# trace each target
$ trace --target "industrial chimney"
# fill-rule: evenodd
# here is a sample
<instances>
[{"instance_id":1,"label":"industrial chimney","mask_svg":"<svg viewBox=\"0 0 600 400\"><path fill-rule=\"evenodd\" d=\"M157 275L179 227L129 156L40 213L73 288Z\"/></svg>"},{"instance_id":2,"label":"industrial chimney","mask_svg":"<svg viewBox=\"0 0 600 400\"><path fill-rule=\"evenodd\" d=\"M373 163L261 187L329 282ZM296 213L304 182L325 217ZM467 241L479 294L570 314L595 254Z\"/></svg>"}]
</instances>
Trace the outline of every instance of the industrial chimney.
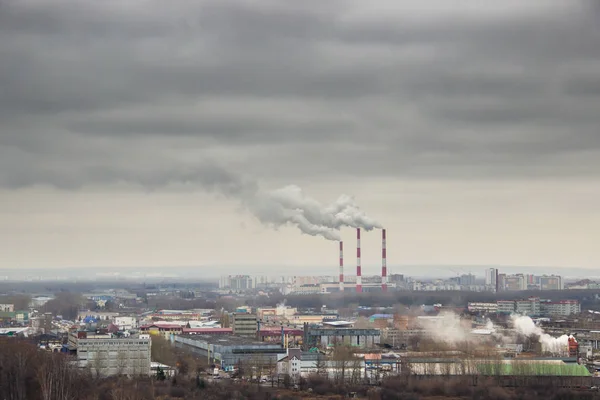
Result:
<instances>
[{"instance_id":1,"label":"industrial chimney","mask_svg":"<svg viewBox=\"0 0 600 400\"><path fill-rule=\"evenodd\" d=\"M382 275L381 279L382 285L382 292L387 292L387 269L386 248L386 230L382 228Z\"/></svg>"},{"instance_id":2,"label":"industrial chimney","mask_svg":"<svg viewBox=\"0 0 600 400\"><path fill-rule=\"evenodd\" d=\"M340 292L344 292L344 283L343 262L343 243L341 240L339 243L339 288Z\"/></svg>"},{"instance_id":3,"label":"industrial chimney","mask_svg":"<svg viewBox=\"0 0 600 400\"><path fill-rule=\"evenodd\" d=\"M361 232L360 228L357 228L357 262L356 283L356 292L358 293L362 293L362 283L361 262L361 256L360 235Z\"/></svg>"}]
</instances>

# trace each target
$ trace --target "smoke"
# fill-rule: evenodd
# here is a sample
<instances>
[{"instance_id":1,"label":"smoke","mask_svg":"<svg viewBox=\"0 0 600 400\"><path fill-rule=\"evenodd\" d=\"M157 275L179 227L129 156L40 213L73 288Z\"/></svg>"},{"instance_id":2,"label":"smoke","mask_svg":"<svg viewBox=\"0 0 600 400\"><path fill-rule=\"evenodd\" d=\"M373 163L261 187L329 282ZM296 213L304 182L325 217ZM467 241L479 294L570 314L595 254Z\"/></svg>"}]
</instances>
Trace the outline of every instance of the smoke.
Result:
<instances>
[{"instance_id":1,"label":"smoke","mask_svg":"<svg viewBox=\"0 0 600 400\"><path fill-rule=\"evenodd\" d=\"M209 192L216 192L239 201L244 209L250 212L262 223L275 229L285 226L296 226L302 233L314 236L320 236L329 240L340 240L340 228L344 227L361 228L369 231L375 228L383 228L380 224L365 214L356 203L353 197L344 194L340 195L336 201L330 204L324 204L304 194L303 190L295 185L290 185L274 190L263 190L257 181L244 179L240 176L219 166L215 163L206 163L194 169L179 171L142 180L138 179L144 186L161 185L177 181L179 176L181 182L197 184Z\"/></svg>"},{"instance_id":2,"label":"smoke","mask_svg":"<svg viewBox=\"0 0 600 400\"><path fill-rule=\"evenodd\" d=\"M314 236L321 236L329 240L340 240L339 229L343 227L362 228L369 231L375 228L381 228L380 224L365 214L358 206L352 197L343 194L334 202L328 205L323 205L316 200L304 194L301 188L294 185L290 185L270 191L257 191L249 198L244 200L244 205L263 223L276 228L285 225L294 225L303 233Z\"/></svg>"},{"instance_id":3,"label":"smoke","mask_svg":"<svg viewBox=\"0 0 600 400\"><path fill-rule=\"evenodd\" d=\"M333 203L325 205L308 196L298 186L290 185L275 190L267 191L258 190L246 194L245 198L242 198L243 205L264 224L276 228L287 225L296 226L302 233L314 236L321 236L329 240L340 240L339 229L343 227L362 228L368 231L377 228L381 228L380 224L365 214L358 206L352 197L343 194Z\"/></svg>"},{"instance_id":4,"label":"smoke","mask_svg":"<svg viewBox=\"0 0 600 400\"><path fill-rule=\"evenodd\" d=\"M450 312L440 313L437 317L424 317L418 318L419 324L421 328L426 330L431 338L439 342L443 342L449 344L456 344L470 340L470 336L471 328L465 324L457 314Z\"/></svg>"},{"instance_id":5,"label":"smoke","mask_svg":"<svg viewBox=\"0 0 600 400\"><path fill-rule=\"evenodd\" d=\"M535 324L531 318L526 316L512 316L512 322L515 330L519 333L529 337L533 336L537 337L542 346L542 351L557 354L564 353L568 347L568 340L570 336L566 335L563 335L557 338L545 333L542 328Z\"/></svg>"},{"instance_id":6,"label":"smoke","mask_svg":"<svg viewBox=\"0 0 600 400\"><path fill-rule=\"evenodd\" d=\"M44 169L43 174L37 174L25 169L18 171L19 176L5 178L0 172L0 186L5 185L17 187L24 187L42 184L49 185L62 190L75 190L90 184L127 184L142 187L147 190L154 191L173 185L181 185L185 187L200 188L206 192L219 194L238 201L244 209L252 213L261 223L274 228L285 226L296 226L302 233L314 236L321 236L329 240L340 240L339 229L343 227L363 228L368 231L382 226L360 210L353 197L342 194L334 203L324 205L304 194L300 187L292 185L269 191L261 188L259 182L227 169L214 160L205 159L192 165L182 164L165 169L160 162L154 162L149 166L142 168L125 167L121 165L97 166L65 170Z\"/></svg>"}]
</instances>

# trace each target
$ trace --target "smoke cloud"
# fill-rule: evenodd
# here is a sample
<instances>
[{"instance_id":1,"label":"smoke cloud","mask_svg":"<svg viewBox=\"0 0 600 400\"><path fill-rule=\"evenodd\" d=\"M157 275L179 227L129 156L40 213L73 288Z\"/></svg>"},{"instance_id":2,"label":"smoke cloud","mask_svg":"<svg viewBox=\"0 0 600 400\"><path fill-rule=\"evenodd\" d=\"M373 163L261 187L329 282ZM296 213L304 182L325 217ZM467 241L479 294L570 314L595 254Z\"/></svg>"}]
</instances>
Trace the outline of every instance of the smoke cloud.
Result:
<instances>
[{"instance_id":1,"label":"smoke cloud","mask_svg":"<svg viewBox=\"0 0 600 400\"><path fill-rule=\"evenodd\" d=\"M537 326L531 318L526 316L513 316L512 321L513 325L517 332L526 336L537 336L542 346L542 351L557 354L564 353L568 347L568 340L570 336L566 335L563 335L557 338L545 333L541 327Z\"/></svg>"},{"instance_id":2,"label":"smoke cloud","mask_svg":"<svg viewBox=\"0 0 600 400\"><path fill-rule=\"evenodd\" d=\"M469 324L465 324L458 315L450 312L441 314L436 318L421 318L419 325L428 332L431 337L436 341L448 344L457 344L474 340L473 334L479 330L472 330ZM547 352L558 355L562 355L568 351L568 339L572 336L564 335L558 337L554 337L544 332L542 328L535 324L531 318L526 316L518 316L514 315L511 322L516 333L528 337L535 337L541 343L543 352ZM496 342L514 343L516 338L510 336L506 336L502 333L498 332L492 321L488 320L485 329L493 337Z\"/></svg>"},{"instance_id":3,"label":"smoke cloud","mask_svg":"<svg viewBox=\"0 0 600 400\"><path fill-rule=\"evenodd\" d=\"M455 344L471 340L470 334L471 330L470 325L466 325L459 316L451 312L445 312L434 318L420 318L419 323L420 327L426 330L435 341L442 342L448 344Z\"/></svg>"},{"instance_id":4,"label":"smoke cloud","mask_svg":"<svg viewBox=\"0 0 600 400\"><path fill-rule=\"evenodd\" d=\"M365 214L358 206L353 198L343 194L332 204L324 205L312 198L305 195L301 188L294 185L290 185L271 191L264 191L258 190L248 198L243 200L246 207L263 223L277 228L286 225L294 225L303 233L315 236L321 236L329 240L340 240L339 229L343 227L362 228L368 231L377 228L381 228L380 224Z\"/></svg>"}]
</instances>

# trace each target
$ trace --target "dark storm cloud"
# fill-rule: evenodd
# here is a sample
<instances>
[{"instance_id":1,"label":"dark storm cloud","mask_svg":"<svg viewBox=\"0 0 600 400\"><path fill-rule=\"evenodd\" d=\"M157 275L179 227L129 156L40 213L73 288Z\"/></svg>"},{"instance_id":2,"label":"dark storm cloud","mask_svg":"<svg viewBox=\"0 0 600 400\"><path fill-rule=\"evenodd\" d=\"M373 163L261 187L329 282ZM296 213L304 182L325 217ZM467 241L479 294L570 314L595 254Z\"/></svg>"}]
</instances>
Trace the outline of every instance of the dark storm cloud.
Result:
<instances>
[{"instance_id":1,"label":"dark storm cloud","mask_svg":"<svg viewBox=\"0 0 600 400\"><path fill-rule=\"evenodd\" d=\"M191 181L212 187L215 179L233 183L238 178L217 167L209 168L212 160L250 174L287 176L384 175L442 178L593 175L600 171L600 137L597 133L600 72L600 30L597 25L597 4L590 2L541 1L475 5L459 3L449 8L446 2L417 6L415 2L380 2L381 12L364 2L344 1L322 2L235 1L161 2L3 0L0 5L0 184L12 187L46 183L65 188L77 188L86 183L136 182L148 186Z\"/></svg>"}]
</instances>

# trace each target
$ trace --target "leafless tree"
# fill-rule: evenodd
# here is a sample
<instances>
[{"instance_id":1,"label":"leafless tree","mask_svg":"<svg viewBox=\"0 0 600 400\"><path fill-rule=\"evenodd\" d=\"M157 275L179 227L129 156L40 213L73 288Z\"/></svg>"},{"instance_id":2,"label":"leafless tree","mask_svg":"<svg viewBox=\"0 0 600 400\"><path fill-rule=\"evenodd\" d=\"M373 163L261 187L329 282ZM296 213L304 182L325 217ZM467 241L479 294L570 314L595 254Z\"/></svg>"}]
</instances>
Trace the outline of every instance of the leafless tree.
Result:
<instances>
[{"instance_id":1,"label":"leafless tree","mask_svg":"<svg viewBox=\"0 0 600 400\"><path fill-rule=\"evenodd\" d=\"M69 365L66 356L59 354L49 354L45 357L41 357L37 369L37 377L40 387L40 391L43 400L67 400L76 399L76 395L73 389L74 378L78 375L78 371Z\"/></svg>"}]
</instances>

